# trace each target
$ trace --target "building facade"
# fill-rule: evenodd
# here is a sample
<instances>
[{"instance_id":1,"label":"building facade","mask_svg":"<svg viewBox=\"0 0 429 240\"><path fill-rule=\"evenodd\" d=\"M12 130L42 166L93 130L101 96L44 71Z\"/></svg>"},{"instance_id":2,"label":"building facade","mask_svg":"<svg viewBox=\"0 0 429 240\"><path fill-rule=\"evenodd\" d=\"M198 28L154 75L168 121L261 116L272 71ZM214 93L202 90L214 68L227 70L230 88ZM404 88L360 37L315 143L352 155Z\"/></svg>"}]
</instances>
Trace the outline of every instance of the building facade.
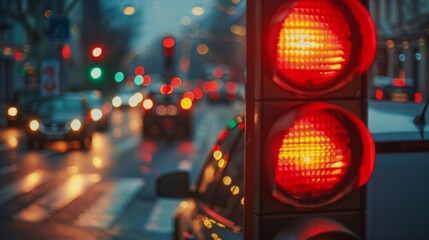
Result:
<instances>
[{"instance_id":1,"label":"building facade","mask_svg":"<svg viewBox=\"0 0 429 240\"><path fill-rule=\"evenodd\" d=\"M414 84L415 90L421 93L425 100L429 95L429 87L428 78L429 68L428 64L429 50L427 46L429 43L429 1L425 0L370 0L370 10L376 25L378 36L378 52L373 66L371 70L371 79L381 76L385 76L393 78L411 79Z\"/></svg>"}]
</instances>

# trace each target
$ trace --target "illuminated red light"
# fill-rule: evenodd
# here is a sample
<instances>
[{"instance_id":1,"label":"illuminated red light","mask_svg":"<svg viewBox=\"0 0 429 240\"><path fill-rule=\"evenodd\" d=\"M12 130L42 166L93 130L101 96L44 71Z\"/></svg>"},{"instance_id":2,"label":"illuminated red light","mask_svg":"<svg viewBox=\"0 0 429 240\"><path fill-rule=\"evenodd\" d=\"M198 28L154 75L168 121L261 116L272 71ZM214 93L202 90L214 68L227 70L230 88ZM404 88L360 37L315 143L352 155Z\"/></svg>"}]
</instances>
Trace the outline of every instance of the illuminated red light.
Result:
<instances>
[{"instance_id":1,"label":"illuminated red light","mask_svg":"<svg viewBox=\"0 0 429 240\"><path fill-rule=\"evenodd\" d=\"M203 92L201 88L198 87L194 89L193 92L195 99L197 99L197 100L202 98L203 96Z\"/></svg>"},{"instance_id":2,"label":"illuminated red light","mask_svg":"<svg viewBox=\"0 0 429 240\"><path fill-rule=\"evenodd\" d=\"M218 90L219 86L218 82L214 80L210 81L208 81L204 83L204 87L203 85L205 91L208 92L214 92Z\"/></svg>"},{"instance_id":3,"label":"illuminated red light","mask_svg":"<svg viewBox=\"0 0 429 240\"><path fill-rule=\"evenodd\" d=\"M289 2L278 12L278 16L273 18L274 24L279 25L273 31L269 48L273 51L273 66L275 66L273 80L282 87L288 90L292 88L296 94L320 94L333 91L343 86L352 80L351 75L365 71L369 66L376 53L376 38L375 30L369 14L364 7L351 1L344 1L340 4L331 0L302 0ZM356 21L351 20L350 16L354 17Z\"/></svg>"},{"instance_id":4,"label":"illuminated red light","mask_svg":"<svg viewBox=\"0 0 429 240\"><path fill-rule=\"evenodd\" d=\"M144 75L143 77L143 81L142 85L144 86L148 86L150 85L152 80L150 75Z\"/></svg>"},{"instance_id":5,"label":"illuminated red light","mask_svg":"<svg viewBox=\"0 0 429 240\"><path fill-rule=\"evenodd\" d=\"M351 152L348 146L351 140L346 129L338 119L327 112L321 111L316 111L300 118L294 124L284 135L283 142L279 150L276 172L276 180L282 189L294 196L298 198L315 197L320 197L333 190L345 178L351 163Z\"/></svg>"},{"instance_id":6,"label":"illuminated red light","mask_svg":"<svg viewBox=\"0 0 429 240\"><path fill-rule=\"evenodd\" d=\"M23 56L22 52L17 51L16 53L15 51L14 57L15 55L15 60L17 61L21 61L23 60ZM64 49L66 46L70 46L67 44L63 47L62 57L63 56L64 59L69 59L70 57L70 50L69 53L68 58L65 58L64 55L65 57L64 53Z\"/></svg>"},{"instance_id":7,"label":"illuminated red light","mask_svg":"<svg viewBox=\"0 0 429 240\"><path fill-rule=\"evenodd\" d=\"M170 83L173 88L177 88L181 86L182 85L182 81L181 78L177 77L175 77L171 79Z\"/></svg>"},{"instance_id":8,"label":"illuminated red light","mask_svg":"<svg viewBox=\"0 0 429 240\"><path fill-rule=\"evenodd\" d=\"M173 87L169 84L163 84L160 88L160 93L166 95L171 94L173 91Z\"/></svg>"},{"instance_id":9,"label":"illuminated red light","mask_svg":"<svg viewBox=\"0 0 429 240\"><path fill-rule=\"evenodd\" d=\"M398 87L402 87L406 86L406 80L404 79L399 78L395 78L393 79L392 80L392 85Z\"/></svg>"},{"instance_id":10,"label":"illuminated red light","mask_svg":"<svg viewBox=\"0 0 429 240\"><path fill-rule=\"evenodd\" d=\"M69 44L65 44L62 49L62 55L63 59L69 60L71 56L71 49Z\"/></svg>"},{"instance_id":11,"label":"illuminated red light","mask_svg":"<svg viewBox=\"0 0 429 240\"><path fill-rule=\"evenodd\" d=\"M416 104L421 103L422 100L422 96L420 92L416 92L414 96L414 100Z\"/></svg>"},{"instance_id":12,"label":"illuminated red light","mask_svg":"<svg viewBox=\"0 0 429 240\"><path fill-rule=\"evenodd\" d=\"M228 93L233 94L237 92L237 84L234 82L229 81L225 83L225 88Z\"/></svg>"},{"instance_id":13,"label":"illuminated red light","mask_svg":"<svg viewBox=\"0 0 429 240\"><path fill-rule=\"evenodd\" d=\"M188 91L183 94L184 99L185 97L188 98L193 101L195 98L195 96L193 92Z\"/></svg>"},{"instance_id":14,"label":"illuminated red light","mask_svg":"<svg viewBox=\"0 0 429 240\"><path fill-rule=\"evenodd\" d=\"M168 37L164 39L163 42L163 46L166 48L170 48L174 47L175 43L175 42L174 38L170 37Z\"/></svg>"},{"instance_id":15,"label":"illuminated red light","mask_svg":"<svg viewBox=\"0 0 429 240\"><path fill-rule=\"evenodd\" d=\"M383 99L384 98L384 94L382 89L376 89L375 96L376 100L380 100L379 101Z\"/></svg>"},{"instance_id":16,"label":"illuminated red light","mask_svg":"<svg viewBox=\"0 0 429 240\"><path fill-rule=\"evenodd\" d=\"M363 185L369 178L372 173L375 155L374 146L369 132L363 123L355 116L335 106L320 103L318 104L311 104L296 110L296 119L284 128L285 121L278 121L273 128L277 131L272 154L275 162L274 179L276 187L272 194L280 200L301 207L311 207L324 205L343 196L354 188Z\"/></svg>"},{"instance_id":17,"label":"illuminated red light","mask_svg":"<svg viewBox=\"0 0 429 240\"><path fill-rule=\"evenodd\" d=\"M224 70L222 68L218 67L218 68L213 69L213 73L212 73L214 78L218 78L219 79L223 77L224 75Z\"/></svg>"},{"instance_id":18,"label":"illuminated red light","mask_svg":"<svg viewBox=\"0 0 429 240\"><path fill-rule=\"evenodd\" d=\"M226 129L222 129L219 133L218 137L218 141L223 141L228 135L229 131Z\"/></svg>"},{"instance_id":19,"label":"illuminated red light","mask_svg":"<svg viewBox=\"0 0 429 240\"><path fill-rule=\"evenodd\" d=\"M135 69L135 75L143 75L145 71L145 69L141 66L137 66Z\"/></svg>"}]
</instances>

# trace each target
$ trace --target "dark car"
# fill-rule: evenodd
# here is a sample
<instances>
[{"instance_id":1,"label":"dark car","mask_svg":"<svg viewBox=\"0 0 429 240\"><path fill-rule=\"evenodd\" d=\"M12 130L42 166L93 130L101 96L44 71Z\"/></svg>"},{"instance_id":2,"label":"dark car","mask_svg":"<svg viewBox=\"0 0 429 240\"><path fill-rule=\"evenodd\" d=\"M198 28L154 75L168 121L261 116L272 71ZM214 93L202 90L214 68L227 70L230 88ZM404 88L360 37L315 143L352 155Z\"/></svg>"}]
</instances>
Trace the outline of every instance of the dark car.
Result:
<instances>
[{"instance_id":1,"label":"dark car","mask_svg":"<svg viewBox=\"0 0 429 240\"><path fill-rule=\"evenodd\" d=\"M392 78L387 77L377 76L373 81L374 86L370 90L371 98L379 101L384 100L398 102L406 102L413 101L417 103L420 103L422 99L421 93L417 92L415 88L414 83L412 79Z\"/></svg>"},{"instance_id":2,"label":"dark car","mask_svg":"<svg viewBox=\"0 0 429 240\"><path fill-rule=\"evenodd\" d=\"M142 103L143 113L142 112L143 122L143 136L153 137L158 136L181 137L189 137L192 133L192 121L193 103L191 98L185 96L185 92L176 89L172 92L163 94L158 90L148 91L145 98Z\"/></svg>"},{"instance_id":3,"label":"dark car","mask_svg":"<svg viewBox=\"0 0 429 240\"><path fill-rule=\"evenodd\" d=\"M28 148L43 147L46 142L51 141L79 141L82 149L86 149L90 146L94 129L94 123L90 116L90 108L84 99L78 99L68 96L58 96L41 100L33 105L33 113L29 120L26 130Z\"/></svg>"},{"instance_id":4,"label":"dark car","mask_svg":"<svg viewBox=\"0 0 429 240\"><path fill-rule=\"evenodd\" d=\"M7 108L7 126L24 126L31 112L31 107L34 102L41 97L40 91L35 89L30 90L20 90L15 93L10 103Z\"/></svg>"},{"instance_id":5,"label":"dark car","mask_svg":"<svg viewBox=\"0 0 429 240\"><path fill-rule=\"evenodd\" d=\"M186 197L193 196L186 201L181 203L174 216L174 235L173 239L213 239L213 234L216 234L216 239L226 239L231 240L238 239L242 239L244 199L244 117L240 115L228 123L227 127L221 130L217 140L207 158L199 177L195 192L190 192L188 182L188 173L184 172L170 173L172 174L161 176L158 180L158 195L166 197Z\"/></svg>"},{"instance_id":6,"label":"dark car","mask_svg":"<svg viewBox=\"0 0 429 240\"><path fill-rule=\"evenodd\" d=\"M106 131L110 128L111 118L111 112L112 106L103 96L100 90L90 90L88 91L76 92L72 92L65 94L68 96L77 100L81 99L85 99L90 109L90 113L91 119L95 122L95 126L96 130Z\"/></svg>"},{"instance_id":7,"label":"dark car","mask_svg":"<svg viewBox=\"0 0 429 240\"><path fill-rule=\"evenodd\" d=\"M91 109L91 117L96 123L96 127L97 129L102 131L106 131L110 128L111 120L111 111L112 107L110 103L105 99L100 91L94 90L96 91L92 91L86 92L85 97L89 106Z\"/></svg>"}]
</instances>

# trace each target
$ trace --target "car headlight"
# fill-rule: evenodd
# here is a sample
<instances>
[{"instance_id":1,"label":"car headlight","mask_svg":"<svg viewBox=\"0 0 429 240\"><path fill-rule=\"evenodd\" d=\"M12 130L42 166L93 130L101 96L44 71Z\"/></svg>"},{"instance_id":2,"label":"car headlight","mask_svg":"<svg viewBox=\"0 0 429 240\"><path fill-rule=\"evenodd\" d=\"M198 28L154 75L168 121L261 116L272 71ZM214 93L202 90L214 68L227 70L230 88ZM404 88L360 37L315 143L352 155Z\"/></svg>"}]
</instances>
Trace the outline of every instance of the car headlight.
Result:
<instances>
[{"instance_id":1,"label":"car headlight","mask_svg":"<svg viewBox=\"0 0 429 240\"><path fill-rule=\"evenodd\" d=\"M119 96L115 96L112 100L112 105L117 108L118 107L122 104L122 100Z\"/></svg>"},{"instance_id":2,"label":"car headlight","mask_svg":"<svg viewBox=\"0 0 429 240\"><path fill-rule=\"evenodd\" d=\"M91 113L91 117L93 121L98 121L102 118L103 114L102 114L101 110L94 108L93 110L92 108L90 115Z\"/></svg>"},{"instance_id":3,"label":"car headlight","mask_svg":"<svg viewBox=\"0 0 429 240\"><path fill-rule=\"evenodd\" d=\"M8 116L13 117L17 116L18 112L18 109L15 107L9 107L7 111Z\"/></svg>"},{"instance_id":4,"label":"car headlight","mask_svg":"<svg viewBox=\"0 0 429 240\"><path fill-rule=\"evenodd\" d=\"M29 128L33 131L37 131L40 127L40 123L36 120L31 120L29 123Z\"/></svg>"},{"instance_id":5,"label":"car headlight","mask_svg":"<svg viewBox=\"0 0 429 240\"><path fill-rule=\"evenodd\" d=\"M70 126L73 131L79 131L81 129L82 125L81 121L77 119L75 119L71 121Z\"/></svg>"}]
</instances>

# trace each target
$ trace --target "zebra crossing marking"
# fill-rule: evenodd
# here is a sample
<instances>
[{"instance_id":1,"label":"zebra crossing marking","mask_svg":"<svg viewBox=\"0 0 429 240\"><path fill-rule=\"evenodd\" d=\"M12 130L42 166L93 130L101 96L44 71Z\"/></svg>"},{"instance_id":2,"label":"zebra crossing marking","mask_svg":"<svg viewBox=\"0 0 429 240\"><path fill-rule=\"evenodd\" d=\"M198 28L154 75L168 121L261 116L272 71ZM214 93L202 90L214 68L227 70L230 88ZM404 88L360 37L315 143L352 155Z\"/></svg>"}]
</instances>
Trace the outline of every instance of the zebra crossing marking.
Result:
<instances>
[{"instance_id":1,"label":"zebra crossing marking","mask_svg":"<svg viewBox=\"0 0 429 240\"><path fill-rule=\"evenodd\" d=\"M47 193L40 198L32 204L27 207L23 209L14 216L14 219L23 221L36 223L40 223L44 221L57 212L63 208L75 199L81 195L90 187L101 180L100 176L96 174L77 174L70 177L62 184L58 186L53 190Z\"/></svg>"},{"instance_id":2,"label":"zebra crossing marking","mask_svg":"<svg viewBox=\"0 0 429 240\"><path fill-rule=\"evenodd\" d=\"M95 204L90 208L79 216L75 222L75 224L79 226L86 227L102 229L109 229L113 223L129 204L138 192L144 185L144 181L139 178L125 178L117 181L115 183L108 191L104 193L102 197L97 200Z\"/></svg>"},{"instance_id":3,"label":"zebra crossing marking","mask_svg":"<svg viewBox=\"0 0 429 240\"><path fill-rule=\"evenodd\" d=\"M37 170L27 175L23 178L17 181L12 183L5 186L0 189L0 205L1 205L18 196L19 195L29 192L33 190L37 187L48 181L48 180L52 175L48 173L41 170Z\"/></svg>"}]
</instances>

